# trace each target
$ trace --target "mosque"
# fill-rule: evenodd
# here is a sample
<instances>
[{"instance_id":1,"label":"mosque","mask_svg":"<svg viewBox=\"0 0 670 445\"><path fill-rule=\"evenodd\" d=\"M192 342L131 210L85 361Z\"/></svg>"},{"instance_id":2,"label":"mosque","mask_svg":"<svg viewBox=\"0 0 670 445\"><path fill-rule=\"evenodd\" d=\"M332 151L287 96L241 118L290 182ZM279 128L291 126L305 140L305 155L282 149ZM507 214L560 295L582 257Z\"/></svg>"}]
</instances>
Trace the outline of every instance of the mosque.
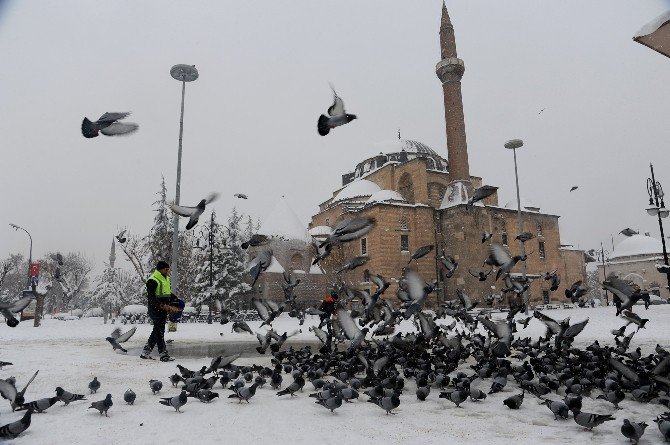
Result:
<instances>
[{"instance_id":1,"label":"mosque","mask_svg":"<svg viewBox=\"0 0 670 445\"><path fill-rule=\"evenodd\" d=\"M500 205L496 193L468 209L465 204L476 188L484 184L482 178L470 174L461 89L461 82L465 69L464 61L457 56L454 30L446 6L443 5L440 30L441 59L436 65L436 74L441 82L444 99L447 143L446 159L436 150L420 142L400 138L371 147L370 156L356 164L352 171L342 174L342 186L319 205L318 212L312 216L308 234L293 217L290 246L274 246L273 251L278 252L276 270L295 270L309 277L313 287L309 294L325 295L336 280L334 273L344 260L356 256L369 256L369 261L365 265L343 275L344 281L353 288L375 290L369 278L371 274L380 274L393 283L384 296L394 297L398 280L409 263L412 252L422 246L433 245L436 249L417 261L414 267L426 282L437 281L438 291L429 296L429 305L454 298L456 289L461 289L475 301L498 294L504 286L503 280L495 281L495 271L483 282L471 275L479 271L487 272L490 267L482 264L489 254L489 243L496 243L506 247L512 255L519 255L517 201ZM584 252L561 243L558 215L543 213L538 205L521 200L523 231L533 233L534 238L524 244L529 255L526 263L527 275L531 280L529 295L532 302L565 302L564 288L586 277ZM343 220L359 216L374 217L377 225L363 238L341 246L317 268L310 266L314 253L308 240L327 236L333 226ZM452 256L459 264L451 278L445 278L438 258L443 254ZM562 283L558 291L549 292L550 283L540 278L542 273L553 270L560 274ZM491 240L482 243L482 232L493 233ZM272 221L269 216L266 235L273 235ZM520 261L512 271L513 275L521 275ZM264 279L268 283L277 282L270 272ZM263 291L267 297L277 292ZM279 284L267 284L264 289Z\"/></svg>"}]
</instances>

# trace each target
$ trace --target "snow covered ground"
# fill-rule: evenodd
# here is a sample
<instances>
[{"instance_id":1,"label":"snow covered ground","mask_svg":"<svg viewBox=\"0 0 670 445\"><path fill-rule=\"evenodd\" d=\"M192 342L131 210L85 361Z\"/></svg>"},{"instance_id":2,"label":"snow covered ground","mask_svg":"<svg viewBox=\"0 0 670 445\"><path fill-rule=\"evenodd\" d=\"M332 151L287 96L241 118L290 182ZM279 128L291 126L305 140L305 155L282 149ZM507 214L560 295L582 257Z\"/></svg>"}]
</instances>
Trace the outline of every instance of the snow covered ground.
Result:
<instances>
[{"instance_id":1,"label":"snow covered ground","mask_svg":"<svg viewBox=\"0 0 670 445\"><path fill-rule=\"evenodd\" d=\"M226 398L231 392L217 384L215 389L222 397L207 405L190 398L181 415L157 402L159 398L179 394L169 383L168 376L176 372L177 362L192 370L210 364L211 358L179 358L173 363L139 360L138 355L151 330L151 324L139 325L135 335L127 344L130 354L114 353L105 339L115 326L103 323L101 317L66 321L46 319L41 328L33 328L31 322L23 322L15 329L0 325L0 360L15 363L0 372L0 377L16 376L19 390L37 368L39 374L26 393L26 400L55 396L55 386L63 386L67 391L87 394L88 400L63 406L60 402L43 414L34 415L31 427L11 444L95 444L212 443L339 444L359 443L380 444L442 444L447 443L532 444L545 443L568 444L622 444L627 442L619 431L624 418L650 424L641 443L663 443L653 418L666 410L662 406L625 400L618 412L606 401L585 398L583 411L613 414L617 419L586 432L572 420L556 421L550 411L529 394L520 410L512 411L502 405L502 400L519 391L512 379L503 392L491 395L481 403L465 402L460 409L438 396L439 390L434 388L424 403L414 396L415 384L408 380L396 415L387 415L363 395L356 402L344 405L333 414L306 396L314 389L309 382L297 397L279 396L267 386L259 390L249 404ZM573 323L589 317L590 322L577 338L576 345L585 346L596 340L609 344L613 341L609 331L623 324L611 308L547 310L543 313L557 319L570 316ZM180 345L256 341L250 334L231 334L229 325L182 324L178 331L167 335L175 352ZM631 349L640 346L646 354L658 343L667 348L670 337L670 305L658 305L646 311L638 305L635 311L651 321L633 338ZM111 392L114 403L107 418L88 408L91 401L101 400ZM0 425L21 418L21 412L12 413L8 403L0 399ZM306 328L317 319L308 319L300 333L285 343L312 341L315 336ZM544 333L544 326L535 318L519 335L537 337ZM297 320L286 317L274 323L278 333L298 329ZM269 364L269 355L262 357L241 357L235 364ZM159 395L151 395L148 379L161 379L165 385ZM121 397L128 387L138 394L135 406L126 405ZM95 375L103 385L97 394L88 395L87 385ZM263 332L259 322L250 322L252 329ZM412 323L405 323L401 330L413 330ZM480 385L488 390L491 381L485 380ZM440 323L447 324L453 321L448 317ZM601 393L594 389L592 398ZM124 332L131 325L123 325Z\"/></svg>"}]
</instances>

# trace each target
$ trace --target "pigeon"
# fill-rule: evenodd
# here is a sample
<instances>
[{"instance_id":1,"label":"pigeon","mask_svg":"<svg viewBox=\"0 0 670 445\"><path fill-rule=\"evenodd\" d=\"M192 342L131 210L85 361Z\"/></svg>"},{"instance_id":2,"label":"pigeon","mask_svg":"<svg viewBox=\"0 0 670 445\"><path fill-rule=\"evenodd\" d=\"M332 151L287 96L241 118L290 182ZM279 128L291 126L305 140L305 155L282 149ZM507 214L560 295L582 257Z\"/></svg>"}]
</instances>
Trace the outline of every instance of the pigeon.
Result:
<instances>
[{"instance_id":1,"label":"pigeon","mask_svg":"<svg viewBox=\"0 0 670 445\"><path fill-rule=\"evenodd\" d=\"M556 421L560 417L563 419L568 419L569 415L569 409L567 405L562 401L553 401L548 399L544 399L544 404L551 410L554 415Z\"/></svg>"},{"instance_id":2,"label":"pigeon","mask_svg":"<svg viewBox=\"0 0 670 445\"><path fill-rule=\"evenodd\" d=\"M96 137L101 133L107 136L127 135L135 131L139 128L138 124L128 122L124 123L118 121L123 119L130 115L130 112L107 112L94 122L85 117L82 122L81 127L82 135L86 138L92 138Z\"/></svg>"},{"instance_id":3,"label":"pigeon","mask_svg":"<svg viewBox=\"0 0 670 445\"><path fill-rule=\"evenodd\" d=\"M117 235L116 236L117 241L122 244L126 242L127 240L128 239L124 236L126 232L126 230L123 230Z\"/></svg>"},{"instance_id":4,"label":"pigeon","mask_svg":"<svg viewBox=\"0 0 670 445\"><path fill-rule=\"evenodd\" d=\"M665 419L661 416L657 416L657 418L653 421L658 424L658 428L660 432L664 438L666 442L670 441L670 420Z\"/></svg>"},{"instance_id":5,"label":"pigeon","mask_svg":"<svg viewBox=\"0 0 670 445\"><path fill-rule=\"evenodd\" d=\"M28 409L22 418L14 422L5 425L0 428L0 439L13 439L17 437L22 433L30 426L31 422L31 417L33 413L32 409Z\"/></svg>"},{"instance_id":6,"label":"pigeon","mask_svg":"<svg viewBox=\"0 0 670 445\"><path fill-rule=\"evenodd\" d=\"M466 401L470 394L468 389L462 388L458 388L453 390L445 392L442 392L439 394L439 398L444 398L449 400L454 403L455 403L456 407L461 408L460 405L462 402Z\"/></svg>"},{"instance_id":7,"label":"pigeon","mask_svg":"<svg viewBox=\"0 0 670 445\"><path fill-rule=\"evenodd\" d=\"M635 444L638 444L640 439L644 433L646 428L648 425L644 422L639 423L635 422L630 422L629 419L624 419L623 424L621 430L622 435L631 441Z\"/></svg>"},{"instance_id":8,"label":"pigeon","mask_svg":"<svg viewBox=\"0 0 670 445\"><path fill-rule=\"evenodd\" d=\"M565 294L566 298L570 299L572 303L578 303L583 296L588 292L589 288L583 285L581 279L572 284L570 288L565 290Z\"/></svg>"},{"instance_id":9,"label":"pigeon","mask_svg":"<svg viewBox=\"0 0 670 445\"><path fill-rule=\"evenodd\" d=\"M22 390L17 392L13 401L11 401L11 406L13 410L17 408L25 403L25 399L24 396L26 391L28 387L33 381L36 377L39 372L39 370L37 370L26 384Z\"/></svg>"},{"instance_id":10,"label":"pigeon","mask_svg":"<svg viewBox=\"0 0 670 445\"><path fill-rule=\"evenodd\" d=\"M194 227L198 222L199 218L203 213L205 211L206 205L211 203L218 198L218 193L211 193L207 198L203 199L194 207L190 207L182 206L172 203L170 205L171 210L176 214L183 217L188 217L189 220L186 226L185 230L188 230Z\"/></svg>"},{"instance_id":11,"label":"pigeon","mask_svg":"<svg viewBox=\"0 0 670 445\"><path fill-rule=\"evenodd\" d=\"M570 192L574 191L578 189L578 186L572 186L570 190Z\"/></svg>"},{"instance_id":12,"label":"pigeon","mask_svg":"<svg viewBox=\"0 0 670 445\"><path fill-rule=\"evenodd\" d=\"M7 380L0 379L0 395L4 398L10 401L11 405L15 403L17 396L17 391L14 383L6 381Z\"/></svg>"},{"instance_id":13,"label":"pigeon","mask_svg":"<svg viewBox=\"0 0 670 445\"><path fill-rule=\"evenodd\" d=\"M319 118L317 125L318 133L322 136L326 136L330 131L330 130L342 125L347 124L358 117L355 115L346 113L343 101L337 94L331 84L334 97L334 102L328 109L328 116L322 114Z\"/></svg>"},{"instance_id":14,"label":"pigeon","mask_svg":"<svg viewBox=\"0 0 670 445\"><path fill-rule=\"evenodd\" d=\"M333 244L349 242L357 239L368 233L376 224L376 219L371 217L355 217L355 218L341 221L334 226L330 235L325 240L320 243L318 247L321 248L325 247L328 251L328 245L332 249Z\"/></svg>"},{"instance_id":15,"label":"pigeon","mask_svg":"<svg viewBox=\"0 0 670 445\"><path fill-rule=\"evenodd\" d=\"M616 419L608 414L604 415L582 412L579 410L573 410L574 419L576 423L580 425L589 430L607 421L614 420Z\"/></svg>"},{"instance_id":16,"label":"pigeon","mask_svg":"<svg viewBox=\"0 0 670 445\"><path fill-rule=\"evenodd\" d=\"M467 201L466 206L466 210L477 202L478 202L492 195L497 191L498 187L491 186L487 185L484 185L474 190L472 197Z\"/></svg>"},{"instance_id":17,"label":"pigeon","mask_svg":"<svg viewBox=\"0 0 670 445\"><path fill-rule=\"evenodd\" d=\"M113 405L112 398L111 394L107 394L106 398L105 399L100 401L92 402L90 407L87 409L89 409L93 408L98 410L101 416L104 413L106 417L109 417L107 413L109 409Z\"/></svg>"},{"instance_id":18,"label":"pigeon","mask_svg":"<svg viewBox=\"0 0 670 445\"><path fill-rule=\"evenodd\" d=\"M259 384L255 383L249 387L242 387L237 389L234 394L230 394L229 398L237 398L239 403L243 400L249 403L249 399L255 395L258 385Z\"/></svg>"},{"instance_id":19,"label":"pigeon","mask_svg":"<svg viewBox=\"0 0 670 445\"><path fill-rule=\"evenodd\" d=\"M180 408L181 407L186 404L187 400L187 392L182 390L178 396L163 398L158 403L175 408L176 411L181 413Z\"/></svg>"},{"instance_id":20,"label":"pigeon","mask_svg":"<svg viewBox=\"0 0 670 445\"><path fill-rule=\"evenodd\" d=\"M153 379L149 381L150 388L152 392L154 395L159 392L162 388L163 384L161 381Z\"/></svg>"},{"instance_id":21,"label":"pigeon","mask_svg":"<svg viewBox=\"0 0 670 445\"><path fill-rule=\"evenodd\" d=\"M339 394L334 396L327 399L317 400L315 403L320 405L328 409L332 412L337 408L341 407L343 401L343 397Z\"/></svg>"},{"instance_id":22,"label":"pigeon","mask_svg":"<svg viewBox=\"0 0 670 445\"><path fill-rule=\"evenodd\" d=\"M120 344L125 342L129 340L133 336L136 331L137 327L135 326L122 335L120 326L113 330L109 337L106 337L106 340L112 345L114 352L118 349L127 354L127 350L123 348Z\"/></svg>"},{"instance_id":23,"label":"pigeon","mask_svg":"<svg viewBox=\"0 0 670 445\"><path fill-rule=\"evenodd\" d=\"M492 267L488 272L480 270L476 271L471 270L473 269L468 269L468 272L474 277L478 279L478 281L485 281L492 271L493 269Z\"/></svg>"},{"instance_id":24,"label":"pigeon","mask_svg":"<svg viewBox=\"0 0 670 445\"><path fill-rule=\"evenodd\" d=\"M9 366L14 364L10 362L8 362L0 361L0 370L2 370L4 366Z\"/></svg>"},{"instance_id":25,"label":"pigeon","mask_svg":"<svg viewBox=\"0 0 670 445\"><path fill-rule=\"evenodd\" d=\"M210 403L214 398L218 398L219 394L208 389L201 389L196 392L196 396L201 402L206 403Z\"/></svg>"},{"instance_id":26,"label":"pigeon","mask_svg":"<svg viewBox=\"0 0 670 445\"><path fill-rule=\"evenodd\" d=\"M390 412L396 408L400 405L400 401L399 397L397 393L392 393L392 396L377 397L375 398L373 397L368 400L368 402L373 403L385 410L387 415L390 414L397 414Z\"/></svg>"},{"instance_id":27,"label":"pigeon","mask_svg":"<svg viewBox=\"0 0 670 445\"><path fill-rule=\"evenodd\" d=\"M523 232L518 235L514 238L524 243L534 238L534 236L532 233L528 232Z\"/></svg>"},{"instance_id":28,"label":"pigeon","mask_svg":"<svg viewBox=\"0 0 670 445\"><path fill-rule=\"evenodd\" d=\"M258 279L261 273L265 271L271 265L273 253L271 249L267 249L259 252L256 256L250 263L249 273L252 278L251 288L253 287Z\"/></svg>"},{"instance_id":29,"label":"pigeon","mask_svg":"<svg viewBox=\"0 0 670 445\"><path fill-rule=\"evenodd\" d=\"M0 303L0 313L5 317L7 325L11 327L15 327L19 324L19 320L12 314L18 313L24 310L32 301L36 297L32 294L28 294L20 299L13 303Z\"/></svg>"},{"instance_id":30,"label":"pigeon","mask_svg":"<svg viewBox=\"0 0 670 445\"><path fill-rule=\"evenodd\" d=\"M292 383L283 390L277 392L277 396L281 396L289 394L293 397L295 392L301 390L305 383L304 377L297 376Z\"/></svg>"},{"instance_id":31,"label":"pigeon","mask_svg":"<svg viewBox=\"0 0 670 445\"><path fill-rule=\"evenodd\" d=\"M519 409L520 407L523 402L525 391L521 391L523 392L520 394L514 395L505 399L502 403L511 409Z\"/></svg>"},{"instance_id":32,"label":"pigeon","mask_svg":"<svg viewBox=\"0 0 670 445\"><path fill-rule=\"evenodd\" d=\"M409 264L410 264L412 260L417 260L421 258L429 253L434 249L434 245L427 245L419 248L412 254L408 263Z\"/></svg>"},{"instance_id":33,"label":"pigeon","mask_svg":"<svg viewBox=\"0 0 670 445\"><path fill-rule=\"evenodd\" d=\"M56 393L59 398L65 404L63 405L68 405L70 402L82 400L87 400L83 394L74 394L69 392L65 390L61 387L56 387Z\"/></svg>"},{"instance_id":34,"label":"pigeon","mask_svg":"<svg viewBox=\"0 0 670 445\"><path fill-rule=\"evenodd\" d=\"M28 409L32 410L37 413L41 413L45 411L56 403L60 399L57 397L52 397L50 398L45 398L39 399L25 404L18 410Z\"/></svg>"},{"instance_id":35,"label":"pigeon","mask_svg":"<svg viewBox=\"0 0 670 445\"><path fill-rule=\"evenodd\" d=\"M625 228L619 232L619 234L623 234L624 236L631 237L631 236L639 234L639 232L634 230L630 228Z\"/></svg>"},{"instance_id":36,"label":"pigeon","mask_svg":"<svg viewBox=\"0 0 670 445\"><path fill-rule=\"evenodd\" d=\"M251 246L253 247L262 245L267 244L270 240L266 235L258 234L253 234L248 241L246 241L241 244L241 248L246 250L247 248Z\"/></svg>"},{"instance_id":37,"label":"pigeon","mask_svg":"<svg viewBox=\"0 0 670 445\"><path fill-rule=\"evenodd\" d=\"M245 194L241 193L237 193L233 195L234 197L242 199L248 199L248 196Z\"/></svg>"},{"instance_id":38,"label":"pigeon","mask_svg":"<svg viewBox=\"0 0 670 445\"><path fill-rule=\"evenodd\" d=\"M482 234L481 242L484 243L492 238L493 234L489 232L485 231Z\"/></svg>"},{"instance_id":39,"label":"pigeon","mask_svg":"<svg viewBox=\"0 0 670 445\"><path fill-rule=\"evenodd\" d=\"M57 252L56 254L53 254L50 256L52 260L56 262L59 266L63 266L64 264L64 262L63 257L61 253Z\"/></svg>"},{"instance_id":40,"label":"pigeon","mask_svg":"<svg viewBox=\"0 0 670 445\"><path fill-rule=\"evenodd\" d=\"M173 387L177 387L177 386L179 382L184 380L180 375L175 373L169 377Z\"/></svg>"},{"instance_id":41,"label":"pigeon","mask_svg":"<svg viewBox=\"0 0 670 445\"><path fill-rule=\"evenodd\" d=\"M346 263L340 268L335 273L339 274L345 271L350 271L365 264L369 260L369 256L358 256L353 258Z\"/></svg>"},{"instance_id":42,"label":"pigeon","mask_svg":"<svg viewBox=\"0 0 670 445\"><path fill-rule=\"evenodd\" d=\"M90 394L97 393L97 391L101 386L100 382L98 381L97 377L94 377L92 381L88 384L88 388L90 389Z\"/></svg>"},{"instance_id":43,"label":"pigeon","mask_svg":"<svg viewBox=\"0 0 670 445\"><path fill-rule=\"evenodd\" d=\"M445 278L451 278L456 270L458 266L458 262L454 258L449 255L443 255L439 258L446 271L445 272Z\"/></svg>"},{"instance_id":44,"label":"pigeon","mask_svg":"<svg viewBox=\"0 0 670 445\"><path fill-rule=\"evenodd\" d=\"M624 310L621 316L622 318L628 321L628 324L634 324L638 326L637 331L641 328L645 328L646 323L650 320L646 319L642 319L641 317L630 310Z\"/></svg>"},{"instance_id":45,"label":"pigeon","mask_svg":"<svg viewBox=\"0 0 670 445\"><path fill-rule=\"evenodd\" d=\"M430 392L430 387L428 386L418 386L416 392L417 399L421 401L425 401Z\"/></svg>"},{"instance_id":46,"label":"pigeon","mask_svg":"<svg viewBox=\"0 0 670 445\"><path fill-rule=\"evenodd\" d=\"M237 321L233 323L232 327L232 331L236 332L237 333L247 332L252 335L254 334L254 333L246 322L242 321Z\"/></svg>"},{"instance_id":47,"label":"pigeon","mask_svg":"<svg viewBox=\"0 0 670 445\"><path fill-rule=\"evenodd\" d=\"M499 267L496 276L496 282L501 275L509 273L518 261L526 261L526 255L512 257L506 249L500 245L493 243L490 247L490 255L495 265Z\"/></svg>"},{"instance_id":48,"label":"pigeon","mask_svg":"<svg viewBox=\"0 0 670 445\"><path fill-rule=\"evenodd\" d=\"M544 273L543 276L546 281L551 281L550 291L556 291L558 288L560 284L561 278L559 274L557 274L557 270L556 269L552 271Z\"/></svg>"},{"instance_id":49,"label":"pigeon","mask_svg":"<svg viewBox=\"0 0 670 445\"><path fill-rule=\"evenodd\" d=\"M124 401L128 404L133 405L136 398L136 396L135 392L131 389L127 389L124 394L123 397Z\"/></svg>"}]
</instances>

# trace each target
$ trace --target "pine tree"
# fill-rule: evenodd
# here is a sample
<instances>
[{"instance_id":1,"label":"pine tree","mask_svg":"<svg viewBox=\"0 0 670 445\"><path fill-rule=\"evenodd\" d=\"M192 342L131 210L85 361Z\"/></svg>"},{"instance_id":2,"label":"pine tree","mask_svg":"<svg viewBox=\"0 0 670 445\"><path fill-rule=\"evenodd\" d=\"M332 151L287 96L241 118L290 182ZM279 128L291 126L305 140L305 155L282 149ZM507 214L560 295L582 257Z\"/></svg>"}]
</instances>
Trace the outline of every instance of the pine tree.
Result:
<instances>
[{"instance_id":1,"label":"pine tree","mask_svg":"<svg viewBox=\"0 0 670 445\"><path fill-rule=\"evenodd\" d=\"M228 219L228 223L225 229L225 241L227 248L224 253L225 265L225 272L223 276L226 282L225 286L226 290L225 297L229 306L236 297L251 289L248 283L245 282L245 267L247 259L245 250L241 248L241 244L246 238L241 226L241 221L245 218L236 211L234 207ZM259 229L256 226L253 231L254 233Z\"/></svg>"},{"instance_id":2,"label":"pine tree","mask_svg":"<svg viewBox=\"0 0 670 445\"><path fill-rule=\"evenodd\" d=\"M172 240L173 234L172 213L168 207L167 202L167 190L164 177L162 177L158 200L153 203L155 210L154 224L151 229L149 234L148 241L149 256L148 263L149 270L153 270L157 262L161 260L169 262L172 252Z\"/></svg>"}]
</instances>

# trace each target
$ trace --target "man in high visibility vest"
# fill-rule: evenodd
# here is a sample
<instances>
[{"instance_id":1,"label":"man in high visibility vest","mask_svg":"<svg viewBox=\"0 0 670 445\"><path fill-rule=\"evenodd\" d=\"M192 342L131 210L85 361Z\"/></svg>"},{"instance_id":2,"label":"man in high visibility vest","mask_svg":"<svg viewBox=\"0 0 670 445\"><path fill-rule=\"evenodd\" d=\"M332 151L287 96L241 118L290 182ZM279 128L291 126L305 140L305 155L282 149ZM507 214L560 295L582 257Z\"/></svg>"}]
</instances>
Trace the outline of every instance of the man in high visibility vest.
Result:
<instances>
[{"instance_id":1,"label":"man in high visibility vest","mask_svg":"<svg viewBox=\"0 0 670 445\"><path fill-rule=\"evenodd\" d=\"M168 353L166 343L164 338L165 332L165 327L168 315L166 308L174 298L171 292L169 275L170 269L169 264L163 261L159 261L154 272L149 278L146 283L148 299L148 314L153 323L153 329L146 345L140 357L143 359L152 359L151 354L155 346L157 346L161 361L170 361L174 360Z\"/></svg>"}]
</instances>

